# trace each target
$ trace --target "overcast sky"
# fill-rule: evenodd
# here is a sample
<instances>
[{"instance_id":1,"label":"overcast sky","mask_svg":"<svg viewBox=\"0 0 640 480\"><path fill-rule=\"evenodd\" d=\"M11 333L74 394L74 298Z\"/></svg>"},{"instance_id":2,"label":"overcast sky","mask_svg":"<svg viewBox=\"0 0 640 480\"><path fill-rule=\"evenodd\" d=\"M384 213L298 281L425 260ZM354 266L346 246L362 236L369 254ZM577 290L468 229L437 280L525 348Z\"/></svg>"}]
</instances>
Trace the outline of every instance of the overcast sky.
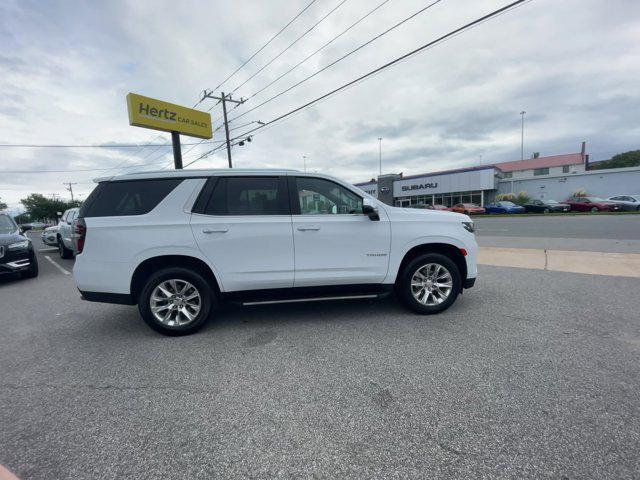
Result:
<instances>
[{"instance_id":1,"label":"overcast sky","mask_svg":"<svg viewBox=\"0 0 640 480\"><path fill-rule=\"evenodd\" d=\"M382 137L383 173L402 172L406 175L518 159L520 155L520 110L526 110L525 157L538 150L543 155L577 152L584 139L593 161L640 146L640 2L636 0L535 0L412 58L256 134L252 143L233 148L234 166L301 168L306 154L307 168L340 176L352 182L365 181L378 173L378 137ZM125 95L134 92L192 107L203 89L215 87L302 9L310 0L161 1L151 0L97 2L0 0L0 143L55 144L170 143L170 134L128 126ZM170 147L106 149L56 149L0 148L0 197L15 210L19 199L33 192L69 196L62 182L77 182L73 189L84 197L92 188L92 178L120 172L160 168L173 161ZM505 0L443 0L429 10L297 88L235 121L231 126L272 119L400 55L509 2ZM365 20L301 66L233 112L231 119L283 90L430 3L426 1L389 0ZM249 97L385 0L347 0L317 27L233 95ZM223 86L227 92L236 88L343 0L317 0L285 31ZM226 167L226 154L223 150L189 168ZM185 164L216 144L202 144L185 153ZM212 112L214 127L220 124L221 109L217 105ZM210 100L200 104L205 110L214 105ZM184 144L197 141L183 136ZM221 140L221 129L212 140Z\"/></svg>"}]
</instances>

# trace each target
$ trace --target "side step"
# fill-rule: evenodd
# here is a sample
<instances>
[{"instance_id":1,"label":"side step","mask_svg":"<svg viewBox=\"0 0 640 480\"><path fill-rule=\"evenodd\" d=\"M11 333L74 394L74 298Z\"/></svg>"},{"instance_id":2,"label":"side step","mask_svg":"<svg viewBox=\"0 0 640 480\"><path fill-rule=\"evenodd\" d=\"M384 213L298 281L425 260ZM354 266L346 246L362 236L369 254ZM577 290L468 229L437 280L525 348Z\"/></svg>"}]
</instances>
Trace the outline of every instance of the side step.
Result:
<instances>
[{"instance_id":1,"label":"side step","mask_svg":"<svg viewBox=\"0 0 640 480\"><path fill-rule=\"evenodd\" d=\"M275 304L298 303L309 302L326 301L339 300L358 299L370 299L382 297L385 295L375 294L369 295L357 295L343 296L321 297L314 297L290 299L278 300L251 301L247 302L242 302L243 306Z\"/></svg>"}]
</instances>

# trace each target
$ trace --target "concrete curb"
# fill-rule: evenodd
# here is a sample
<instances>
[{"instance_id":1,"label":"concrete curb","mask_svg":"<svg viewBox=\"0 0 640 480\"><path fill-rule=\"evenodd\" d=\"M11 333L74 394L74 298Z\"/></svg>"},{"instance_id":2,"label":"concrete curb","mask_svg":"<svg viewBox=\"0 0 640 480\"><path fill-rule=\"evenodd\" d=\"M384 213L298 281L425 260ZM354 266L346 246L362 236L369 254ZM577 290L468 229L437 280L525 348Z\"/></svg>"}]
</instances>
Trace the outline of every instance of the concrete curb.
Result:
<instances>
[{"instance_id":1,"label":"concrete curb","mask_svg":"<svg viewBox=\"0 0 640 480\"><path fill-rule=\"evenodd\" d=\"M640 278L640 254L594 252L515 248L481 247L479 251L478 264L497 266L536 269L598 275L619 276Z\"/></svg>"}]
</instances>

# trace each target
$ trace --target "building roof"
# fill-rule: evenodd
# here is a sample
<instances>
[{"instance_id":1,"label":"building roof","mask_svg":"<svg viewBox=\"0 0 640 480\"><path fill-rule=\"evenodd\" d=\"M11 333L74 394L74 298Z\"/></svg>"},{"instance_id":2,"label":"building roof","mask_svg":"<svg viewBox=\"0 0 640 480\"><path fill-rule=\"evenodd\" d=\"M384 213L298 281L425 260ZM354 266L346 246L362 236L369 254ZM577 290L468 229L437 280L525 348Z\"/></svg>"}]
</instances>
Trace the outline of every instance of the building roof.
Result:
<instances>
[{"instance_id":1,"label":"building roof","mask_svg":"<svg viewBox=\"0 0 640 480\"><path fill-rule=\"evenodd\" d=\"M532 169L556 167L568 165L583 164L584 162L584 156L580 153L575 153L571 154L566 154L543 157L494 164L495 166L504 172L509 172Z\"/></svg>"}]
</instances>

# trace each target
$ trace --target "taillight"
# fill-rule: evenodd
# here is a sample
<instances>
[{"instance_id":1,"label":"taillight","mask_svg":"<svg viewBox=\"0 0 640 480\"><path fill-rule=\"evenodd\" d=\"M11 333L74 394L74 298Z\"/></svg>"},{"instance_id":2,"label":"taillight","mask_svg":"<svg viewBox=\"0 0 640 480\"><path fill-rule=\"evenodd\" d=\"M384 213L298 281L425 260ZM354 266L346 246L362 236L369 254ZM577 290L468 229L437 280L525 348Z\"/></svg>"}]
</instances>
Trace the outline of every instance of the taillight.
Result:
<instances>
[{"instance_id":1,"label":"taillight","mask_svg":"<svg viewBox=\"0 0 640 480\"><path fill-rule=\"evenodd\" d=\"M83 218L78 218L76 223L75 230L75 234L76 254L80 254L83 250L85 242L87 227L86 229L86 224Z\"/></svg>"}]
</instances>

